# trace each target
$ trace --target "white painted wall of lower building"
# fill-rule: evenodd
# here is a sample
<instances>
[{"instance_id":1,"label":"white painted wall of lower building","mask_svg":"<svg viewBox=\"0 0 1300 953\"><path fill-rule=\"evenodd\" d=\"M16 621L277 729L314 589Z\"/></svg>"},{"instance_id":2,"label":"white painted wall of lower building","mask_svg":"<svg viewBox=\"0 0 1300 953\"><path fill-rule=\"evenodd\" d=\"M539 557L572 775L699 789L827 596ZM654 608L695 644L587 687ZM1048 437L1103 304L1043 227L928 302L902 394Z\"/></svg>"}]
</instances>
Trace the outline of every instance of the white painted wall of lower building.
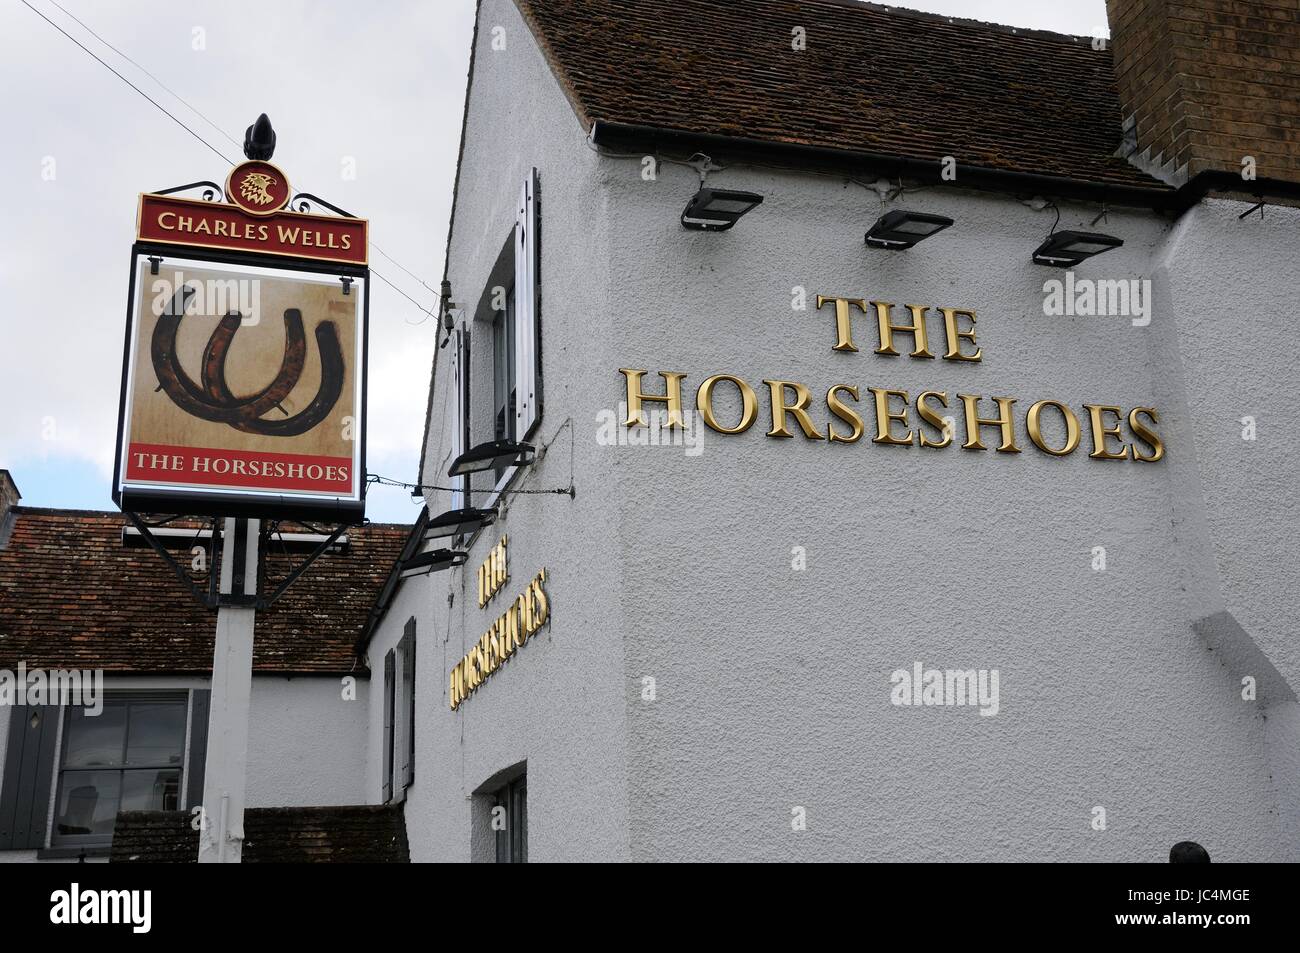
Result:
<instances>
[{"instance_id":1,"label":"white painted wall of lower building","mask_svg":"<svg viewBox=\"0 0 1300 953\"><path fill-rule=\"evenodd\" d=\"M368 678L356 678L356 700L346 700L340 676L282 678L255 675L251 702L247 797L248 807L323 806L367 803L365 780L367 761L367 716L370 682Z\"/></svg>"}]
</instances>

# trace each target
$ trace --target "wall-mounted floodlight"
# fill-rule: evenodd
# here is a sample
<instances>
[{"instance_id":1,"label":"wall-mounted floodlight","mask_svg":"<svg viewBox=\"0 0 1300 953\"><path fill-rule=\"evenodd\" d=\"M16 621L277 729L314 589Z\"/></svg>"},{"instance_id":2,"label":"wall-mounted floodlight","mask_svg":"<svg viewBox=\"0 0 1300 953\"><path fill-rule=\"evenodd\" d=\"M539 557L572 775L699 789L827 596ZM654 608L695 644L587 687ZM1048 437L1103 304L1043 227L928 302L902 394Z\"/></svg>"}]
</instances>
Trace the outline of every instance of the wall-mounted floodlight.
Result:
<instances>
[{"instance_id":1,"label":"wall-mounted floodlight","mask_svg":"<svg viewBox=\"0 0 1300 953\"><path fill-rule=\"evenodd\" d=\"M691 199L681 215L681 223L685 228L694 230L717 231L728 230L745 214L763 202L763 195L750 192L707 188L703 187Z\"/></svg>"},{"instance_id":2,"label":"wall-mounted floodlight","mask_svg":"<svg viewBox=\"0 0 1300 953\"><path fill-rule=\"evenodd\" d=\"M1038 264L1066 268L1075 266L1086 259L1123 245L1123 240L1109 235L1066 230L1052 233L1033 253L1033 261Z\"/></svg>"},{"instance_id":3,"label":"wall-mounted floodlight","mask_svg":"<svg viewBox=\"0 0 1300 953\"><path fill-rule=\"evenodd\" d=\"M497 470L529 462L534 451L533 447L528 444L509 440L499 440L482 444L467 451L454 460L448 472L453 477L491 470Z\"/></svg>"},{"instance_id":4,"label":"wall-mounted floodlight","mask_svg":"<svg viewBox=\"0 0 1300 953\"><path fill-rule=\"evenodd\" d=\"M468 559L468 552L445 549L438 549L428 552L418 554L401 565L400 578L405 579L441 571L454 567L464 565Z\"/></svg>"},{"instance_id":5,"label":"wall-mounted floodlight","mask_svg":"<svg viewBox=\"0 0 1300 953\"><path fill-rule=\"evenodd\" d=\"M873 247L900 250L907 249L953 224L953 219L938 215L900 210L896 210L887 213L878 220L867 233L865 237L866 244Z\"/></svg>"},{"instance_id":6,"label":"wall-mounted floodlight","mask_svg":"<svg viewBox=\"0 0 1300 953\"><path fill-rule=\"evenodd\" d=\"M496 511L492 509L462 508L444 513L429 520L423 534L423 540L430 541L436 539L470 534L485 526L490 525L495 519Z\"/></svg>"}]
</instances>

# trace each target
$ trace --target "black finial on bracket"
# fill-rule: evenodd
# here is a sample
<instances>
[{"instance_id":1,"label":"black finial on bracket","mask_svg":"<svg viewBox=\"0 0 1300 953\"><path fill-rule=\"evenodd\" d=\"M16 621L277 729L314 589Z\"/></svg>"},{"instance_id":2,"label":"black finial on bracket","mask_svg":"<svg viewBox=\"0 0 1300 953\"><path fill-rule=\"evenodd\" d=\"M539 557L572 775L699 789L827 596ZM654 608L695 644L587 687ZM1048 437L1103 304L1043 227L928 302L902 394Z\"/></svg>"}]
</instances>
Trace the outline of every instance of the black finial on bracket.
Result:
<instances>
[{"instance_id":1,"label":"black finial on bracket","mask_svg":"<svg viewBox=\"0 0 1300 953\"><path fill-rule=\"evenodd\" d=\"M263 113L258 118L255 123L247 128L244 144L244 154L248 159L266 161L272 158L276 144L276 134L267 115Z\"/></svg>"}]
</instances>

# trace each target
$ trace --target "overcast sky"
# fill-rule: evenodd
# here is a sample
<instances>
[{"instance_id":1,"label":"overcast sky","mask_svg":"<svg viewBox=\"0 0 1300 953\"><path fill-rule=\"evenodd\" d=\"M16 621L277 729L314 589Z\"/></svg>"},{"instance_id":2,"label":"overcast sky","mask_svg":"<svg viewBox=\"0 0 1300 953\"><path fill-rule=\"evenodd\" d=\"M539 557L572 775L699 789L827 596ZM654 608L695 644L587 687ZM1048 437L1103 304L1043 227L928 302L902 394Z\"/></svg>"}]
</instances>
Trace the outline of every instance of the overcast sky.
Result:
<instances>
[{"instance_id":1,"label":"overcast sky","mask_svg":"<svg viewBox=\"0 0 1300 953\"><path fill-rule=\"evenodd\" d=\"M371 221L372 267L432 312L441 272L463 105L474 0L314 0L174 0L170 3L27 0L230 158L239 161L244 129L265 110L279 134L275 158L297 191L309 191ZM138 194L203 179L224 181L229 165L18 0L0 0L0 88L5 89L4 138L0 154L4 209L0 237L0 468L10 469L27 505L109 509L130 248ZM371 300L368 470L404 481L415 481L435 327L416 306L376 279ZM1086 35L1106 30L1105 0L916 0L907 7L995 22ZM410 522L419 512L402 489L374 488L367 510L372 520ZM87 32L74 17L153 76L149 76ZM376 244L401 265L373 252Z\"/></svg>"}]
</instances>

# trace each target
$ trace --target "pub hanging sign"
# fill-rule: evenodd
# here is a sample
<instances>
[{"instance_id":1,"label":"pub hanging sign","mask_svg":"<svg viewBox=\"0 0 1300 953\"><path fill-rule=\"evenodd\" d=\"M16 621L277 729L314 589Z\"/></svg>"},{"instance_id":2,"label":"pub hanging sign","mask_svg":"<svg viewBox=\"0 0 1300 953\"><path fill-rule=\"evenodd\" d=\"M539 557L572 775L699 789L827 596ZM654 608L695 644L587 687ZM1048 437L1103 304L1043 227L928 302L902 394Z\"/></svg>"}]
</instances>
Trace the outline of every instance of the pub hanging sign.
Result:
<instances>
[{"instance_id":1,"label":"pub hanging sign","mask_svg":"<svg viewBox=\"0 0 1300 953\"><path fill-rule=\"evenodd\" d=\"M250 160L233 168L222 190L212 182L184 188L207 187L204 201L164 193L141 195L132 263L113 499L126 511L359 520L364 515L365 359L369 286L367 222L348 216L315 214L292 195L286 175L269 161L275 137L264 115L249 131L244 149Z\"/></svg>"}]
</instances>

